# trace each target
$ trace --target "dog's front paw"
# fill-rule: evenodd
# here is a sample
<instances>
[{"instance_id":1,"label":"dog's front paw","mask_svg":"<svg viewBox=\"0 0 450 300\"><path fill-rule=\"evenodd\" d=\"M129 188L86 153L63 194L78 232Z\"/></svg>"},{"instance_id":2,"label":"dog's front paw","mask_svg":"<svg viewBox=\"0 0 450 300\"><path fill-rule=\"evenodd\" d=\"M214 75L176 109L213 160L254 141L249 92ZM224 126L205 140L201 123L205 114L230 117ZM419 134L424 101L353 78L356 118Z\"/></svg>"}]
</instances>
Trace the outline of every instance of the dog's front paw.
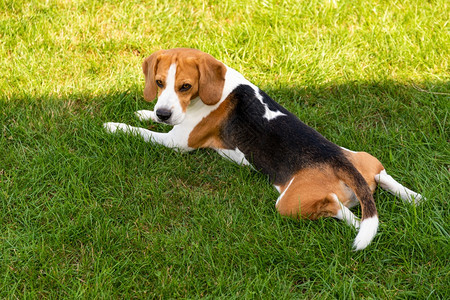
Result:
<instances>
[{"instance_id":1,"label":"dog's front paw","mask_svg":"<svg viewBox=\"0 0 450 300\"><path fill-rule=\"evenodd\" d=\"M103 126L106 130L106 131L110 133L114 133L120 130L124 132L130 131L129 130L129 125L123 123L119 123L109 122L108 123L104 123Z\"/></svg>"},{"instance_id":2,"label":"dog's front paw","mask_svg":"<svg viewBox=\"0 0 450 300\"><path fill-rule=\"evenodd\" d=\"M144 110L140 110L135 112L136 117L141 121L146 121L151 120L155 121L156 118L155 115L154 111Z\"/></svg>"}]
</instances>

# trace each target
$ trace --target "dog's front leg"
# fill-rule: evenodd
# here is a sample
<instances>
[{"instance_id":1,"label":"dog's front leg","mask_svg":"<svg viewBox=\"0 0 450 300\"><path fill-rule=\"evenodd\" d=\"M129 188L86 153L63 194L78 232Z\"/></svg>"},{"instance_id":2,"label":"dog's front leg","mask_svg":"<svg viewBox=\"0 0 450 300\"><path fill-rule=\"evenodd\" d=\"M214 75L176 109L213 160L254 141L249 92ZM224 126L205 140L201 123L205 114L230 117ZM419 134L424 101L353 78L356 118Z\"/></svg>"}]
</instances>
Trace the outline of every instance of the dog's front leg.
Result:
<instances>
[{"instance_id":1,"label":"dog's front leg","mask_svg":"<svg viewBox=\"0 0 450 300\"><path fill-rule=\"evenodd\" d=\"M146 121L150 120L155 122L159 122L159 120L158 120L155 112L154 111L146 110L140 110L135 112L136 117L141 121Z\"/></svg>"},{"instance_id":2,"label":"dog's front leg","mask_svg":"<svg viewBox=\"0 0 450 300\"><path fill-rule=\"evenodd\" d=\"M188 147L187 142L178 135L174 133L177 132L173 130L167 133L161 133L152 131L142 128L138 127L134 127L123 123L108 122L103 124L104 127L108 132L113 133L120 131L142 137L146 142L152 142L160 144L170 148L174 148L183 151L188 151L193 149Z\"/></svg>"}]
</instances>

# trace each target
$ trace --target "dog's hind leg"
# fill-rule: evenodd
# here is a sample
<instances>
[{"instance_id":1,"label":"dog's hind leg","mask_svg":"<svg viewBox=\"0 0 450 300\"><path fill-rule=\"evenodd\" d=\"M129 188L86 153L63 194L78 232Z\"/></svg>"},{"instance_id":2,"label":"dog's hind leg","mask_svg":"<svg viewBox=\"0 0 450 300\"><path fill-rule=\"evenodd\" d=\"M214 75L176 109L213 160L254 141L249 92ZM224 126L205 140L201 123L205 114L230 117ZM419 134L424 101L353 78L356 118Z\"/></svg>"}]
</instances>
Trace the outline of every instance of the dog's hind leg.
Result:
<instances>
[{"instance_id":1,"label":"dog's hind leg","mask_svg":"<svg viewBox=\"0 0 450 300\"><path fill-rule=\"evenodd\" d=\"M300 190L298 189L290 191L288 186L280 195L277 200L276 207L280 214L287 216L296 218L299 217L311 219L316 219L320 217L333 217L339 220L345 221L349 225L355 228L359 228L360 222L358 218L340 201L335 193L329 193L325 190L309 193L304 190Z\"/></svg>"},{"instance_id":2,"label":"dog's hind leg","mask_svg":"<svg viewBox=\"0 0 450 300\"><path fill-rule=\"evenodd\" d=\"M335 175L331 168L322 167L322 168L303 170L296 174L291 180L280 187L281 194L276 203L276 208L281 215L297 218L301 218L316 219L322 217L333 217L344 221L349 225L359 229L358 234L355 239L354 244L355 250L359 250L363 249L369 245L376 233L378 226L378 219L376 216L365 218L361 223L358 219L348 208L345 204L350 204L347 191L341 187L343 187L339 179Z\"/></svg>"},{"instance_id":3,"label":"dog's hind leg","mask_svg":"<svg viewBox=\"0 0 450 300\"><path fill-rule=\"evenodd\" d=\"M297 218L298 217L312 219L316 219L320 217L332 217L344 221L352 227L359 228L359 220L347 207L350 202L348 198L348 192L346 191L338 178L334 177L332 170L325 168L302 170L288 182L279 189L281 193L276 202L276 207L281 215Z\"/></svg>"},{"instance_id":4,"label":"dog's hind leg","mask_svg":"<svg viewBox=\"0 0 450 300\"><path fill-rule=\"evenodd\" d=\"M398 182L394 179L383 169L379 174L375 175L375 180L379 185L380 187L394 195L399 197L406 202L416 204L420 203L420 201L425 199L421 195L407 188Z\"/></svg>"},{"instance_id":5,"label":"dog's hind leg","mask_svg":"<svg viewBox=\"0 0 450 300\"><path fill-rule=\"evenodd\" d=\"M377 158L365 152L354 152L343 148L345 154L363 176L373 193L377 185L408 203L418 203L424 199L421 195L405 187L392 178L385 170L383 166Z\"/></svg>"},{"instance_id":6,"label":"dog's hind leg","mask_svg":"<svg viewBox=\"0 0 450 300\"><path fill-rule=\"evenodd\" d=\"M336 194L332 193L327 196L328 197L332 199L339 204L339 208L334 218L345 221L347 224L357 229L359 228L360 224L359 218L358 218L351 212L349 208L344 205L338 198Z\"/></svg>"}]
</instances>

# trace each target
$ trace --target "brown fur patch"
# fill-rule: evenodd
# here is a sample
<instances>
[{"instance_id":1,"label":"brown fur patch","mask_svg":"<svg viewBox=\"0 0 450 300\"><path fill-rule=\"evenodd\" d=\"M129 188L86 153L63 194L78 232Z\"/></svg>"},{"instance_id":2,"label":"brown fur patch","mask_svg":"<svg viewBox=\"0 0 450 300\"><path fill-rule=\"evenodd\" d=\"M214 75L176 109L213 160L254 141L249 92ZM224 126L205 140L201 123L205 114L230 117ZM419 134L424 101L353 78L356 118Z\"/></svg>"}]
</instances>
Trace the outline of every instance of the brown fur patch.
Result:
<instances>
[{"instance_id":1,"label":"brown fur patch","mask_svg":"<svg viewBox=\"0 0 450 300\"><path fill-rule=\"evenodd\" d=\"M331 195L332 193L336 194L339 200L347 207L351 207L357 204L357 200L354 192L346 183L339 179L330 166L323 166L319 168L304 169L295 174L294 178L288 189L289 181L280 187L281 194L286 190L285 194L279 201L277 205L278 211L283 215L294 217L299 217L314 219L324 216L335 216L339 208ZM343 149L345 155L360 173L368 184L371 192L373 193L377 185L374 178L375 175L380 173L384 168L380 162L373 156L365 152L351 152Z\"/></svg>"},{"instance_id":2,"label":"brown fur patch","mask_svg":"<svg viewBox=\"0 0 450 300\"><path fill-rule=\"evenodd\" d=\"M233 104L227 99L221 103L217 109L213 111L206 117L194 127L189 136L188 142L188 146L192 148L205 148L209 147L216 148L225 148L220 137L220 128L223 121L226 120L230 113L233 108Z\"/></svg>"},{"instance_id":3,"label":"brown fur patch","mask_svg":"<svg viewBox=\"0 0 450 300\"><path fill-rule=\"evenodd\" d=\"M159 57L163 52L162 50L154 53L150 56L145 59L142 65L143 72L145 76L145 86L143 94L146 101L150 101L154 100L157 94L158 89L155 80L156 67L159 61Z\"/></svg>"},{"instance_id":4,"label":"brown fur patch","mask_svg":"<svg viewBox=\"0 0 450 300\"><path fill-rule=\"evenodd\" d=\"M376 158L368 153L364 152L351 152L346 150L342 150L346 156L355 167L361 174L364 178L368 184L371 191L374 192L377 186L377 184L374 177L381 172L384 168L380 161Z\"/></svg>"},{"instance_id":5,"label":"brown fur patch","mask_svg":"<svg viewBox=\"0 0 450 300\"><path fill-rule=\"evenodd\" d=\"M283 215L293 217L299 217L313 219L321 217L333 216L337 214L339 207L330 194L335 193L340 201L344 203L348 201L347 193L343 190L340 181L336 176L331 167L327 166L321 166L323 167L304 169L295 174L294 178L291 184L277 204L277 210ZM282 193L288 186L289 182L280 188Z\"/></svg>"}]
</instances>

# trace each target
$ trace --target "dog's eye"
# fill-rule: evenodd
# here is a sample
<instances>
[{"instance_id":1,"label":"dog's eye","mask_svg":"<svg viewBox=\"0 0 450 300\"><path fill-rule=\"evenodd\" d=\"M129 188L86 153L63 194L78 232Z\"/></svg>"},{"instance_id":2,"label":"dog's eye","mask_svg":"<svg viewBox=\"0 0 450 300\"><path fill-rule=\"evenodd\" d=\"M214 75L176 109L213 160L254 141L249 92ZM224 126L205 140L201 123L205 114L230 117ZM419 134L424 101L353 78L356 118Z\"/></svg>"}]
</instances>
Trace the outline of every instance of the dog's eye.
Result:
<instances>
[{"instance_id":1,"label":"dog's eye","mask_svg":"<svg viewBox=\"0 0 450 300\"><path fill-rule=\"evenodd\" d=\"M156 80L156 83L158 87L162 88L163 86L163 84L161 80Z\"/></svg>"},{"instance_id":2,"label":"dog's eye","mask_svg":"<svg viewBox=\"0 0 450 300\"><path fill-rule=\"evenodd\" d=\"M192 87L191 85L186 83L187 84L183 84L179 90L183 92L186 91L187 91Z\"/></svg>"}]
</instances>

